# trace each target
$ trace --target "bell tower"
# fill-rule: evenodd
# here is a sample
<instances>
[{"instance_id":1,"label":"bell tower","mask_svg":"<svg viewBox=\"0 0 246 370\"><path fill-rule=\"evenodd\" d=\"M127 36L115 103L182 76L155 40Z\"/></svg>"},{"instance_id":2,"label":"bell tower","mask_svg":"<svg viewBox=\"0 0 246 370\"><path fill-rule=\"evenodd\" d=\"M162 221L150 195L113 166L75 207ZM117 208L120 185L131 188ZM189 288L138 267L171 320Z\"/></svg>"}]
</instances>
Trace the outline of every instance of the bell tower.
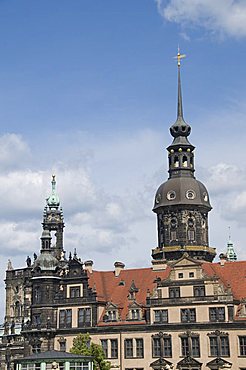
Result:
<instances>
[{"instance_id":1,"label":"bell tower","mask_svg":"<svg viewBox=\"0 0 246 370\"><path fill-rule=\"evenodd\" d=\"M195 178L194 153L195 147L189 142L188 138L191 132L191 126L184 121L181 87L181 77L180 73L181 59L186 55L181 55L178 49L177 59L178 71L178 94L177 117L176 121L170 128L170 132L173 138L172 144L167 147L168 154L169 176L167 181L160 185L156 193L153 210L157 216L158 242L158 247L152 251L152 256L154 260L176 260L182 257L185 251L191 257L197 259L212 261L216 253L214 248L209 248L208 227L208 213L212 208L210 204L208 192L205 186Z\"/></svg>"}]
</instances>

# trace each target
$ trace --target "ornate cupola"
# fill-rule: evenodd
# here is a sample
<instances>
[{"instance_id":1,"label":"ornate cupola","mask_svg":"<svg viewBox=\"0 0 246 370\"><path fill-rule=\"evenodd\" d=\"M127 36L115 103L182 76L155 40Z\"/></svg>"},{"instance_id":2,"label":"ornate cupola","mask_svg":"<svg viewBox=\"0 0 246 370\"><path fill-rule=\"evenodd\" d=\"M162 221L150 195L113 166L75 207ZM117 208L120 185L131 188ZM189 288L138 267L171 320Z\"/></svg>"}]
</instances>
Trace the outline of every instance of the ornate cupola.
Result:
<instances>
[{"instance_id":1,"label":"ornate cupola","mask_svg":"<svg viewBox=\"0 0 246 370\"><path fill-rule=\"evenodd\" d=\"M195 169L194 164L194 151L195 147L189 142L188 137L191 132L191 126L184 121L183 112L181 87L180 64L181 58L186 57L178 52L177 56L178 72L178 96L177 117L176 121L170 128L170 132L173 137L173 142L168 148L169 176L168 180L159 187L156 193L153 210L157 215L158 239L158 247L152 251L152 256L154 260L178 260L186 251L190 257L197 259L212 261L216 253L214 248L209 248L208 233L208 213L212 208L209 201L209 196L206 187L199 181L194 176Z\"/></svg>"},{"instance_id":2,"label":"ornate cupola","mask_svg":"<svg viewBox=\"0 0 246 370\"><path fill-rule=\"evenodd\" d=\"M51 184L52 186L52 191L50 196L46 199L47 204L44 209L43 220L42 226L44 230L48 230L50 233L54 232L56 237L55 244L51 246L52 252L55 258L60 259L64 256L63 243L63 231L64 227L63 212L60 206L60 201L56 191L56 182L55 175L53 175Z\"/></svg>"}]
</instances>

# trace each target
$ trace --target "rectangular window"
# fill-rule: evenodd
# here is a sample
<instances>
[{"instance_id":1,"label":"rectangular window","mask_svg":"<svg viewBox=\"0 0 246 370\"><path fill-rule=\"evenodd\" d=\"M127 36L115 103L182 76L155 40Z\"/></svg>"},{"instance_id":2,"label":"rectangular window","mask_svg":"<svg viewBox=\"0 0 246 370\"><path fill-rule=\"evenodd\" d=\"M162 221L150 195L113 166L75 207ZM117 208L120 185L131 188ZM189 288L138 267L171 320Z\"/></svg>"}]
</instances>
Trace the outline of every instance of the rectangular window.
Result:
<instances>
[{"instance_id":1,"label":"rectangular window","mask_svg":"<svg viewBox=\"0 0 246 370\"><path fill-rule=\"evenodd\" d=\"M133 356L133 339L125 339L125 358L132 358Z\"/></svg>"},{"instance_id":2,"label":"rectangular window","mask_svg":"<svg viewBox=\"0 0 246 370\"><path fill-rule=\"evenodd\" d=\"M110 340L111 344L111 358L118 358L118 340L116 339L112 339Z\"/></svg>"},{"instance_id":3,"label":"rectangular window","mask_svg":"<svg viewBox=\"0 0 246 370\"><path fill-rule=\"evenodd\" d=\"M183 273L178 273L178 278L181 279L183 278Z\"/></svg>"},{"instance_id":4,"label":"rectangular window","mask_svg":"<svg viewBox=\"0 0 246 370\"><path fill-rule=\"evenodd\" d=\"M157 323L167 323L168 321L168 310L166 309L162 310L154 310L154 322Z\"/></svg>"},{"instance_id":5,"label":"rectangular window","mask_svg":"<svg viewBox=\"0 0 246 370\"><path fill-rule=\"evenodd\" d=\"M200 357L200 346L199 337L197 336L193 336L195 337L191 337L192 352L192 356L195 357Z\"/></svg>"},{"instance_id":6,"label":"rectangular window","mask_svg":"<svg viewBox=\"0 0 246 370\"><path fill-rule=\"evenodd\" d=\"M60 310L59 313L59 326L60 328L64 328L65 326L65 319L66 315L65 314L66 311L64 310Z\"/></svg>"},{"instance_id":7,"label":"rectangular window","mask_svg":"<svg viewBox=\"0 0 246 370\"><path fill-rule=\"evenodd\" d=\"M108 358L108 340L106 339L101 339L101 345L106 358Z\"/></svg>"},{"instance_id":8,"label":"rectangular window","mask_svg":"<svg viewBox=\"0 0 246 370\"><path fill-rule=\"evenodd\" d=\"M211 337L209 338L210 340L210 355L213 357L217 357L219 354L218 342L218 338L216 337Z\"/></svg>"},{"instance_id":9,"label":"rectangular window","mask_svg":"<svg viewBox=\"0 0 246 370\"><path fill-rule=\"evenodd\" d=\"M170 337L166 336L168 337L163 337L163 356L166 357L172 357L172 350L171 335Z\"/></svg>"},{"instance_id":10,"label":"rectangular window","mask_svg":"<svg viewBox=\"0 0 246 370\"><path fill-rule=\"evenodd\" d=\"M240 356L246 356L246 336L241 336L240 335L239 340Z\"/></svg>"},{"instance_id":11,"label":"rectangular window","mask_svg":"<svg viewBox=\"0 0 246 370\"><path fill-rule=\"evenodd\" d=\"M89 368L89 363L87 362L71 362L70 365L70 370L88 370Z\"/></svg>"},{"instance_id":12,"label":"rectangular window","mask_svg":"<svg viewBox=\"0 0 246 370\"><path fill-rule=\"evenodd\" d=\"M181 309L181 322L196 322L196 313L195 308L188 308L184 309Z\"/></svg>"},{"instance_id":13,"label":"rectangular window","mask_svg":"<svg viewBox=\"0 0 246 370\"><path fill-rule=\"evenodd\" d=\"M214 321L212 322L219 321L225 321L225 308L223 307L213 307L209 308L209 315L210 321Z\"/></svg>"},{"instance_id":14,"label":"rectangular window","mask_svg":"<svg viewBox=\"0 0 246 370\"><path fill-rule=\"evenodd\" d=\"M179 298L180 296L180 287L174 287L176 288L171 287L173 288L169 288L169 298Z\"/></svg>"},{"instance_id":15,"label":"rectangular window","mask_svg":"<svg viewBox=\"0 0 246 370\"><path fill-rule=\"evenodd\" d=\"M66 340L62 340L64 341L59 341L60 349L61 352L66 352Z\"/></svg>"},{"instance_id":16,"label":"rectangular window","mask_svg":"<svg viewBox=\"0 0 246 370\"><path fill-rule=\"evenodd\" d=\"M153 352L152 357L160 357L161 355L161 342L160 338L153 338L153 350L152 348Z\"/></svg>"},{"instance_id":17,"label":"rectangular window","mask_svg":"<svg viewBox=\"0 0 246 370\"><path fill-rule=\"evenodd\" d=\"M70 298L76 298L80 297L80 286L76 286L78 287L70 287Z\"/></svg>"},{"instance_id":18,"label":"rectangular window","mask_svg":"<svg viewBox=\"0 0 246 370\"><path fill-rule=\"evenodd\" d=\"M40 326L41 324L41 314L36 314L34 315L33 316L33 325L36 326Z\"/></svg>"},{"instance_id":19,"label":"rectangular window","mask_svg":"<svg viewBox=\"0 0 246 370\"><path fill-rule=\"evenodd\" d=\"M66 309L64 310L60 310L59 313L59 328L71 328L72 326L72 310L70 309Z\"/></svg>"},{"instance_id":20,"label":"rectangular window","mask_svg":"<svg viewBox=\"0 0 246 370\"><path fill-rule=\"evenodd\" d=\"M189 272L189 278L194 278L194 272Z\"/></svg>"},{"instance_id":21,"label":"rectangular window","mask_svg":"<svg viewBox=\"0 0 246 370\"><path fill-rule=\"evenodd\" d=\"M194 296L197 297L204 297L205 295L205 286L194 286Z\"/></svg>"},{"instance_id":22,"label":"rectangular window","mask_svg":"<svg viewBox=\"0 0 246 370\"><path fill-rule=\"evenodd\" d=\"M221 356L230 356L229 344L229 340L228 336L222 336L220 337L221 347Z\"/></svg>"},{"instance_id":23,"label":"rectangular window","mask_svg":"<svg viewBox=\"0 0 246 370\"><path fill-rule=\"evenodd\" d=\"M131 309L131 319L134 320L140 320L140 310L138 309Z\"/></svg>"},{"instance_id":24,"label":"rectangular window","mask_svg":"<svg viewBox=\"0 0 246 370\"><path fill-rule=\"evenodd\" d=\"M66 312L66 327L71 328L72 326L72 311L71 309L67 309Z\"/></svg>"},{"instance_id":25,"label":"rectangular window","mask_svg":"<svg viewBox=\"0 0 246 370\"><path fill-rule=\"evenodd\" d=\"M181 348L182 356L185 357L189 355L190 354L189 351L189 344L188 337L181 337Z\"/></svg>"},{"instance_id":26,"label":"rectangular window","mask_svg":"<svg viewBox=\"0 0 246 370\"><path fill-rule=\"evenodd\" d=\"M136 357L140 358L144 358L144 343L142 338L137 338L136 341Z\"/></svg>"},{"instance_id":27,"label":"rectangular window","mask_svg":"<svg viewBox=\"0 0 246 370\"><path fill-rule=\"evenodd\" d=\"M115 310L108 310L106 314L107 314L108 318L106 319L109 321L116 321L117 319L117 311Z\"/></svg>"},{"instance_id":28,"label":"rectangular window","mask_svg":"<svg viewBox=\"0 0 246 370\"><path fill-rule=\"evenodd\" d=\"M91 309L89 308L79 308L78 311L78 327L91 326Z\"/></svg>"}]
</instances>

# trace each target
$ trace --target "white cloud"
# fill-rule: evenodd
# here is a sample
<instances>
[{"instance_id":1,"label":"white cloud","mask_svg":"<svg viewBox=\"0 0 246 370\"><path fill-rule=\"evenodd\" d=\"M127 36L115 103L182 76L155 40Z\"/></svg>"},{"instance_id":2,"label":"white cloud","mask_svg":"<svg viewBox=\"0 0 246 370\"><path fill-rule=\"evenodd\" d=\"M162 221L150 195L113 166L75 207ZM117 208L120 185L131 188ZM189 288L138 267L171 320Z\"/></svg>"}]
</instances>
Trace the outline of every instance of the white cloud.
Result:
<instances>
[{"instance_id":1,"label":"white cloud","mask_svg":"<svg viewBox=\"0 0 246 370\"><path fill-rule=\"evenodd\" d=\"M221 163L217 163L217 164L209 168L207 172L208 172L207 185L210 190L210 194L219 195L225 196L226 193L234 192L239 190L243 188L246 180L246 169L240 168L234 164Z\"/></svg>"},{"instance_id":2,"label":"white cloud","mask_svg":"<svg viewBox=\"0 0 246 370\"><path fill-rule=\"evenodd\" d=\"M10 168L18 168L24 164L30 159L30 151L29 147L26 143L21 136L13 133L8 133L1 136L0 139L0 170L6 169L10 170Z\"/></svg>"},{"instance_id":3,"label":"white cloud","mask_svg":"<svg viewBox=\"0 0 246 370\"><path fill-rule=\"evenodd\" d=\"M209 31L220 36L225 35L236 37L246 37L246 2L243 0L156 0L159 12L166 20L180 24L185 27L189 27L194 26L199 27L203 27Z\"/></svg>"}]
</instances>

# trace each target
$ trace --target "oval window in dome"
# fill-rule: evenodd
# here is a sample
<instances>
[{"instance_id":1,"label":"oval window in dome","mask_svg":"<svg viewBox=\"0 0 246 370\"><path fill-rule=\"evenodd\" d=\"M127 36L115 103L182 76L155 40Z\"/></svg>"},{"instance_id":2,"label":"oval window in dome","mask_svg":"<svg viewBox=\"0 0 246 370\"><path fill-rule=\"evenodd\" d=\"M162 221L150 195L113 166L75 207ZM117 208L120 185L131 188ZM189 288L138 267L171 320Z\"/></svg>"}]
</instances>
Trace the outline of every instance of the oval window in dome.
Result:
<instances>
[{"instance_id":1,"label":"oval window in dome","mask_svg":"<svg viewBox=\"0 0 246 370\"><path fill-rule=\"evenodd\" d=\"M208 200L208 195L205 191L203 194L203 198L206 203Z\"/></svg>"},{"instance_id":2,"label":"oval window in dome","mask_svg":"<svg viewBox=\"0 0 246 370\"><path fill-rule=\"evenodd\" d=\"M174 200L176 198L176 194L175 191L172 190L168 192L167 195L167 199L170 200Z\"/></svg>"},{"instance_id":3,"label":"oval window in dome","mask_svg":"<svg viewBox=\"0 0 246 370\"><path fill-rule=\"evenodd\" d=\"M196 194L194 190L188 190L186 193L186 198L190 200L194 199L196 196Z\"/></svg>"},{"instance_id":4,"label":"oval window in dome","mask_svg":"<svg viewBox=\"0 0 246 370\"><path fill-rule=\"evenodd\" d=\"M156 196L155 202L157 203L155 204L159 204L161 200L161 195L159 192Z\"/></svg>"}]
</instances>

